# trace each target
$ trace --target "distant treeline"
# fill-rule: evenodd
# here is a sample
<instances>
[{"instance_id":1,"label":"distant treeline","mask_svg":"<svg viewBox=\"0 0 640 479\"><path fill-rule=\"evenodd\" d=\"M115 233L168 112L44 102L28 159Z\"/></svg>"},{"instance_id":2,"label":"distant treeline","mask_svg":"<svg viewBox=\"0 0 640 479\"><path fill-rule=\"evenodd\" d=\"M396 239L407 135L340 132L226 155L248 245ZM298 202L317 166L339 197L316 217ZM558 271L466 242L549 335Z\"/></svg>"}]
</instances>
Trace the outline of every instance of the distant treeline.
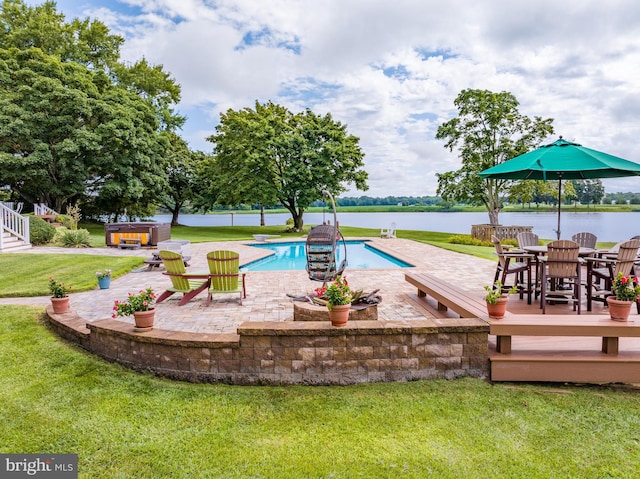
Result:
<instances>
[{"instance_id":1,"label":"distant treeline","mask_svg":"<svg viewBox=\"0 0 640 479\"><path fill-rule=\"evenodd\" d=\"M338 198L336 201L339 206L384 206L391 205L395 206L436 205L443 200L437 196L424 196L420 197L406 196L397 196L377 197L361 196L359 197L348 197Z\"/></svg>"},{"instance_id":2,"label":"distant treeline","mask_svg":"<svg viewBox=\"0 0 640 479\"><path fill-rule=\"evenodd\" d=\"M389 206L437 206L444 209L450 209L457 206L456 203L444 201L438 196L423 196L419 197L409 196L393 196L379 197L362 196L358 197L343 197L335 199L337 206L346 207ZM602 200L602 204L628 204L640 204L640 193L622 192L616 193L607 193ZM209 211L226 211L233 210L237 211L248 210L260 210L261 206L258 204L249 205L245 204L230 206L213 205ZM312 207L322 207L326 206L326 202L319 200L311 204ZM265 207L264 210L282 209L282 205L274 205L276 206ZM549 204L556 204L555 197L549 197ZM186 207L184 212L190 212L190 208ZM546 201L540 201L540 204L546 204ZM582 204L588 204L586 201Z\"/></svg>"}]
</instances>

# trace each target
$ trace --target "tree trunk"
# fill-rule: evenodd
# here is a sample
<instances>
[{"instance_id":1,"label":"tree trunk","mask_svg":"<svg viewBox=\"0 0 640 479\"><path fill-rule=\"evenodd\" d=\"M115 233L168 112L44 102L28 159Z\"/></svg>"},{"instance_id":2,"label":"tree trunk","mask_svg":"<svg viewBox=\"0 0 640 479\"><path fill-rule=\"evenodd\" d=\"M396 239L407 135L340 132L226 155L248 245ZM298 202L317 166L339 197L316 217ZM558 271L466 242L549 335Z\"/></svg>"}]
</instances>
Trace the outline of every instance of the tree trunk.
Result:
<instances>
[{"instance_id":1,"label":"tree trunk","mask_svg":"<svg viewBox=\"0 0 640 479\"><path fill-rule=\"evenodd\" d=\"M265 226L265 219L264 206L262 203L260 206L260 226Z\"/></svg>"},{"instance_id":2,"label":"tree trunk","mask_svg":"<svg viewBox=\"0 0 640 479\"><path fill-rule=\"evenodd\" d=\"M498 208L494 208L488 210L490 225L495 226L499 225L499 217L500 209Z\"/></svg>"},{"instance_id":3,"label":"tree trunk","mask_svg":"<svg viewBox=\"0 0 640 479\"><path fill-rule=\"evenodd\" d=\"M179 225L178 219L180 210L177 208L173 210L172 211L172 217L171 224L172 226L176 226Z\"/></svg>"}]
</instances>

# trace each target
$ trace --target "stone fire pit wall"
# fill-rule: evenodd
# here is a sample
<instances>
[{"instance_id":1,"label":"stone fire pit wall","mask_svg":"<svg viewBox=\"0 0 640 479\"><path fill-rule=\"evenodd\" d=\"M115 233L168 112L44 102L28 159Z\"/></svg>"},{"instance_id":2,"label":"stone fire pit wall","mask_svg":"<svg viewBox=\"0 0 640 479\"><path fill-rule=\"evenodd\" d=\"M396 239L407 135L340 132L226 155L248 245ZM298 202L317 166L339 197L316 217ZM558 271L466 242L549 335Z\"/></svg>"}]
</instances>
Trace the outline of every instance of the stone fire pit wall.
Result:
<instances>
[{"instance_id":1,"label":"stone fire pit wall","mask_svg":"<svg viewBox=\"0 0 640 479\"><path fill-rule=\"evenodd\" d=\"M488 378L489 367L487 338L489 327L484 321L475 318L409 321L354 321L341 328L333 327L325 321L246 322L239 327L236 334L204 334L157 330L136 334L131 324L111 319L85 324L73 313L55 314L48 307L47 312L51 326L62 336L105 358L136 370L149 371L161 376L193 382L222 382L232 384L293 384L338 385L372 382L405 381L424 379L468 377Z\"/></svg>"}]
</instances>

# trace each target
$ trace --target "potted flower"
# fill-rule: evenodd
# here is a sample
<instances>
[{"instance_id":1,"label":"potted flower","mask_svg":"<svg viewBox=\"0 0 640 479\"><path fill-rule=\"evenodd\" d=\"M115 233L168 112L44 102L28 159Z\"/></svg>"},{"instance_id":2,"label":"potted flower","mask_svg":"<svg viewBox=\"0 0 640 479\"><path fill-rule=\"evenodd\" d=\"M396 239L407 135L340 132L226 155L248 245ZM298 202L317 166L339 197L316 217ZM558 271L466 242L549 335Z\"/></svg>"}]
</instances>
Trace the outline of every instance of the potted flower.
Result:
<instances>
[{"instance_id":1,"label":"potted flower","mask_svg":"<svg viewBox=\"0 0 640 479\"><path fill-rule=\"evenodd\" d=\"M140 290L138 294L129 293L126 302L116 300L114 304L112 317L127 316L133 315L137 330L149 330L153 327L155 311L154 304L156 296L151 287L143 290Z\"/></svg>"},{"instance_id":2,"label":"potted flower","mask_svg":"<svg viewBox=\"0 0 640 479\"><path fill-rule=\"evenodd\" d=\"M509 294L516 294L518 290L515 285L510 288L505 290L500 280L496 280L493 285L485 285L484 288L488 293L484 296L487 306L487 310L490 318L497 319L503 318L506 312Z\"/></svg>"},{"instance_id":3,"label":"potted flower","mask_svg":"<svg viewBox=\"0 0 640 479\"><path fill-rule=\"evenodd\" d=\"M637 301L640 294L640 287L638 277L634 277L626 276L619 272L617 276L613 281L612 286L612 291L615 296L610 296L606 298L608 303L610 316L612 320L623 321L627 321L630 313L631 306Z\"/></svg>"},{"instance_id":4,"label":"potted flower","mask_svg":"<svg viewBox=\"0 0 640 479\"><path fill-rule=\"evenodd\" d=\"M327 301L327 305L329 312L329 316L333 326L343 326L347 323L349 316L353 294L344 276L337 276L335 280L327 287L315 292Z\"/></svg>"},{"instance_id":5,"label":"potted flower","mask_svg":"<svg viewBox=\"0 0 640 479\"><path fill-rule=\"evenodd\" d=\"M51 277L49 279L49 288L51 295L51 300L53 311L58 314L67 312L69 308L69 298L68 293L72 290L71 286L65 285Z\"/></svg>"},{"instance_id":6,"label":"potted flower","mask_svg":"<svg viewBox=\"0 0 640 479\"><path fill-rule=\"evenodd\" d=\"M96 276L98 280L98 284L100 289L108 289L110 285L111 277L112 273L110 269L105 269L104 271L100 271L96 272Z\"/></svg>"}]
</instances>

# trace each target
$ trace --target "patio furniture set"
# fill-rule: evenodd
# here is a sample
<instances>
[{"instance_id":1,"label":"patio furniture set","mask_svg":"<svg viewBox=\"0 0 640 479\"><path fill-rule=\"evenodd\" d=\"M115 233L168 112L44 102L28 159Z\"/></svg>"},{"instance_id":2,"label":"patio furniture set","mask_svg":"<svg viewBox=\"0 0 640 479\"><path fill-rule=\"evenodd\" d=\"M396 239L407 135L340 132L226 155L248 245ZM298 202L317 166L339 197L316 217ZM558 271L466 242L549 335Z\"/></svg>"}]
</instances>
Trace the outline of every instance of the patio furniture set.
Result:
<instances>
[{"instance_id":1,"label":"patio furniture set","mask_svg":"<svg viewBox=\"0 0 640 479\"><path fill-rule=\"evenodd\" d=\"M545 245L540 245L537 235L533 233L518 233L518 249L512 249L501 244L497 237L492 238L498 259L494 281L500 280L504 286L505 290L509 288L507 281L509 276L515 277L514 282L518 287L521 300L526 293L528 305L532 303L531 298L540 299L540 308L545 315L548 304L571 303L579 315L582 311L582 290L586 290L587 311L591 311L593 301L605 301L608 296L613 296L612 283L619 273L628 276L634 274L634 265L640 264L638 253L640 248L640 240L636 237L619 243L613 248L604 250L595 248L597 239L593 234L584 232L574 235L571 240L557 240ZM640 313L640 302L637 309Z\"/></svg>"}]
</instances>

